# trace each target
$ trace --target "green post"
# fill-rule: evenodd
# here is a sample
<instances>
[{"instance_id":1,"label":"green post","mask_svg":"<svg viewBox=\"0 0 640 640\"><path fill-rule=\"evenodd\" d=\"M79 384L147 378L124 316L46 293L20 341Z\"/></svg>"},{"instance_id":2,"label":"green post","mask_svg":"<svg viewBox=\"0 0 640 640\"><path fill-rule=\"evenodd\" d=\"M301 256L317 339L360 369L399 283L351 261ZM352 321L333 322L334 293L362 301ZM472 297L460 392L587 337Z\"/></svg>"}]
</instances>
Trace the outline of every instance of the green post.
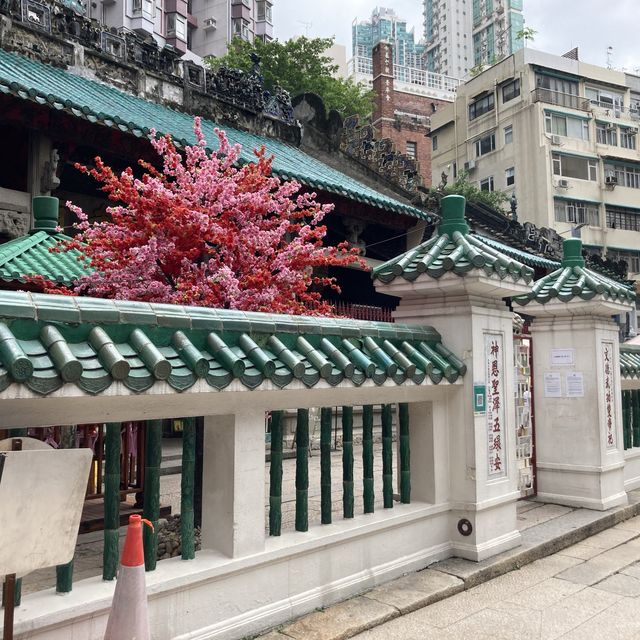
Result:
<instances>
[{"instance_id":1,"label":"green post","mask_svg":"<svg viewBox=\"0 0 640 640\"><path fill-rule=\"evenodd\" d=\"M630 448L629 440L631 435L631 404L630 399L631 392L627 391L622 391L622 400L623 422L623 441L625 450Z\"/></svg>"},{"instance_id":2,"label":"green post","mask_svg":"<svg viewBox=\"0 0 640 640\"><path fill-rule=\"evenodd\" d=\"M181 556L183 560L190 560L195 558L194 511L194 494L196 447L196 427L194 418L186 418L183 422L182 462L181 483Z\"/></svg>"},{"instance_id":3,"label":"green post","mask_svg":"<svg viewBox=\"0 0 640 640\"><path fill-rule=\"evenodd\" d=\"M121 427L120 423L107 423L105 439L104 506L104 538L103 561L103 580L115 580L119 558L119 533L120 473Z\"/></svg>"},{"instance_id":4,"label":"green post","mask_svg":"<svg viewBox=\"0 0 640 640\"><path fill-rule=\"evenodd\" d=\"M633 447L640 447L640 390L632 390L633 404Z\"/></svg>"},{"instance_id":5,"label":"green post","mask_svg":"<svg viewBox=\"0 0 640 640\"><path fill-rule=\"evenodd\" d=\"M324 407L321 410L321 429L320 446L321 458L320 462L321 470L321 477L320 481L321 489L321 524L330 524L332 520L331 483L331 432L332 408Z\"/></svg>"},{"instance_id":6,"label":"green post","mask_svg":"<svg viewBox=\"0 0 640 640\"><path fill-rule=\"evenodd\" d=\"M354 493L353 470L354 459L353 456L353 407L349 406L342 406L342 412L343 452L342 458L343 466L343 518L354 518Z\"/></svg>"},{"instance_id":7,"label":"green post","mask_svg":"<svg viewBox=\"0 0 640 640\"><path fill-rule=\"evenodd\" d=\"M72 591L73 577L73 569L74 563L72 559L69 563L56 566L56 593L67 593Z\"/></svg>"},{"instance_id":8,"label":"green post","mask_svg":"<svg viewBox=\"0 0 640 640\"><path fill-rule=\"evenodd\" d=\"M309 413L308 409L298 409L297 414L296 441L297 452L296 459L296 518L295 527L297 531L308 531L308 458L309 436Z\"/></svg>"},{"instance_id":9,"label":"green post","mask_svg":"<svg viewBox=\"0 0 640 640\"><path fill-rule=\"evenodd\" d=\"M373 448L373 419L374 413L372 405L365 405L363 408L363 489L364 513L373 513L375 497L374 490L374 471Z\"/></svg>"},{"instance_id":10,"label":"green post","mask_svg":"<svg viewBox=\"0 0 640 640\"><path fill-rule=\"evenodd\" d=\"M410 447L409 424L409 405L406 403L399 403L399 429L400 451L400 499L401 503L410 504L411 485L410 476Z\"/></svg>"},{"instance_id":11,"label":"green post","mask_svg":"<svg viewBox=\"0 0 640 640\"><path fill-rule=\"evenodd\" d=\"M392 406L388 404L382 406L382 448L383 470L383 498L384 508L393 508L392 451Z\"/></svg>"},{"instance_id":12,"label":"green post","mask_svg":"<svg viewBox=\"0 0 640 640\"><path fill-rule=\"evenodd\" d=\"M270 474L269 520L269 534L272 536L281 536L281 512L282 490L282 480L283 470L282 466L283 454L283 411L271 411L271 451Z\"/></svg>"},{"instance_id":13,"label":"green post","mask_svg":"<svg viewBox=\"0 0 640 640\"><path fill-rule=\"evenodd\" d=\"M143 527L143 537L145 561L145 571L154 571L157 563L157 555L158 525L160 506L160 472L162 453L162 420L152 420L146 422L145 443L146 441L145 454L144 507L143 512L144 517L152 523L153 529L149 527Z\"/></svg>"}]
</instances>

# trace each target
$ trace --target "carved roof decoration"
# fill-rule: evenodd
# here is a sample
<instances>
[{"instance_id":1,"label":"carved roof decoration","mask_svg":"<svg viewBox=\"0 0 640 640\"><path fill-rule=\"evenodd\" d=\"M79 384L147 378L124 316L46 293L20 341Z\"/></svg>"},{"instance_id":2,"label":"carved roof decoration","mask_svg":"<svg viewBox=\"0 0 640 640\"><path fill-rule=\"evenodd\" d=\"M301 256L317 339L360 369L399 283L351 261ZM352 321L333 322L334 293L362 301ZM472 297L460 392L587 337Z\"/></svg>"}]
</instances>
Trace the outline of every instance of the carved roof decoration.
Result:
<instances>
[{"instance_id":1,"label":"carved roof decoration","mask_svg":"<svg viewBox=\"0 0 640 640\"><path fill-rule=\"evenodd\" d=\"M151 128L171 134L176 142L183 145L194 143L193 116L123 92L115 88L0 49L0 93L8 94L62 111L95 124L107 126L140 137L148 137ZM382 194L360 182L310 156L299 149L276 139L264 137L229 127L224 127L230 142L242 144L242 161L248 162L254 159L253 150L264 145L269 153L274 154L273 173L286 180L294 179L315 190L322 190L379 208L425 220L431 219L428 214L417 208ZM215 123L203 119L203 127L211 139Z\"/></svg>"},{"instance_id":2,"label":"carved roof decoration","mask_svg":"<svg viewBox=\"0 0 640 640\"><path fill-rule=\"evenodd\" d=\"M532 268L493 247L482 237L470 233L468 225L464 217L465 205L465 197L457 195L451 195L442 199L442 219L431 239L374 269L373 278L387 284L399 276L411 282L423 274L437 279L447 273L453 273L459 276L475 271L482 272L488 275L496 275L501 279L511 278L514 282L521 281L528 283L532 280L534 272Z\"/></svg>"},{"instance_id":3,"label":"carved roof decoration","mask_svg":"<svg viewBox=\"0 0 640 640\"><path fill-rule=\"evenodd\" d=\"M342 384L358 386L369 380L376 385L439 384L444 378L451 384L466 373L466 365L442 344L440 334L430 327L362 321L340 318L292 316L173 305L5 291L0 291L0 393L15 382L41 395L47 395L66 385L75 385L88 394L100 394L116 382L122 382L132 393L141 393L160 383L166 383L176 392L187 390L200 380L216 390L222 390L236 380L249 389L255 389L268 382L281 389L297 379L309 388L321 382L334 386Z\"/></svg>"}]
</instances>

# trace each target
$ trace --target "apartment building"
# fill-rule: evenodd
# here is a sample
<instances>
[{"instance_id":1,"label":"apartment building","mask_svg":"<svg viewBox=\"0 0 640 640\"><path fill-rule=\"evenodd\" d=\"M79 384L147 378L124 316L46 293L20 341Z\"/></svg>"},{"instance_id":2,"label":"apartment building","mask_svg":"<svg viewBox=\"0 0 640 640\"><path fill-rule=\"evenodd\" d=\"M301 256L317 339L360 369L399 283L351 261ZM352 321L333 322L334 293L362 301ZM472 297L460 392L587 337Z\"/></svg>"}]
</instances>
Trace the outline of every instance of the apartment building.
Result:
<instances>
[{"instance_id":1,"label":"apartment building","mask_svg":"<svg viewBox=\"0 0 640 640\"><path fill-rule=\"evenodd\" d=\"M352 24L352 56L371 59L373 47L379 42L384 41L392 44L394 64L408 67L423 68L423 56L425 49L424 43L416 42L414 30L407 27L407 21L397 16L392 9L377 7L372 12L370 19L360 21L356 18Z\"/></svg>"},{"instance_id":2,"label":"apartment building","mask_svg":"<svg viewBox=\"0 0 640 640\"><path fill-rule=\"evenodd\" d=\"M104 0L99 3L87 3L87 16L111 27L125 28L154 38L159 46L172 46L185 57L198 61L207 56L221 56L225 54L229 43L234 36L250 41L259 38L269 41L273 38L273 0Z\"/></svg>"},{"instance_id":3,"label":"apartment building","mask_svg":"<svg viewBox=\"0 0 640 640\"><path fill-rule=\"evenodd\" d=\"M562 237L579 236L589 251L611 258L626 260L632 274L640 274L640 153L638 149L638 127L640 123L640 77L529 49L522 49L460 86L454 103L444 106L431 117L432 169L434 180L444 171L452 180L462 171L467 172L470 180L485 191L502 190L517 196L519 222L529 221L539 227L554 228Z\"/></svg>"},{"instance_id":4,"label":"apartment building","mask_svg":"<svg viewBox=\"0 0 640 640\"><path fill-rule=\"evenodd\" d=\"M472 68L491 64L513 53L522 47L522 40L516 36L523 27L523 0L424 0L424 24L426 44L425 61L426 68L430 71L460 78L467 77Z\"/></svg>"}]
</instances>

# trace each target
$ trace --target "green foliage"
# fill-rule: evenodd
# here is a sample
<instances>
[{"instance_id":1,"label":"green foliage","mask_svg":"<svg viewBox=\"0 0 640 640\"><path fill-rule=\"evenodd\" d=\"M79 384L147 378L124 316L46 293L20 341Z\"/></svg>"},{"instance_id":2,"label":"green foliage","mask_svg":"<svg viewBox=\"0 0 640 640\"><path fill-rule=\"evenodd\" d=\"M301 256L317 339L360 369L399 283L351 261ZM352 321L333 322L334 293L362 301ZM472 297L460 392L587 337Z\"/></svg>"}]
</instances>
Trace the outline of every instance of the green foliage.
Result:
<instances>
[{"instance_id":1,"label":"green foliage","mask_svg":"<svg viewBox=\"0 0 640 640\"><path fill-rule=\"evenodd\" d=\"M516 39L525 41L524 42L525 47L528 41L533 41L538 32L530 27L525 27L516 33Z\"/></svg>"},{"instance_id":2,"label":"green foliage","mask_svg":"<svg viewBox=\"0 0 640 640\"><path fill-rule=\"evenodd\" d=\"M220 58L206 58L207 64L216 70L219 66L241 69L249 73L253 66L251 55L256 54L261 58L261 71L267 89L272 90L278 85L288 91L292 97L307 92L317 93L323 100L327 110L335 109L344 117L356 114L366 116L371 113L373 106L373 93L367 89L363 83L356 83L349 79L336 78L333 74L339 69L325 52L333 45L333 38L307 38L303 36L283 42L276 40L266 43L258 39L251 43L236 37L231 43L226 55Z\"/></svg>"},{"instance_id":3,"label":"green foliage","mask_svg":"<svg viewBox=\"0 0 640 640\"><path fill-rule=\"evenodd\" d=\"M467 201L486 205L505 214L504 206L509 200L509 195L501 191L496 191L490 192L482 190L469 181L468 173L463 171L459 173L457 178L453 183L446 185L443 189L439 187L430 189L432 194L441 193L443 196L455 194L464 196Z\"/></svg>"}]
</instances>

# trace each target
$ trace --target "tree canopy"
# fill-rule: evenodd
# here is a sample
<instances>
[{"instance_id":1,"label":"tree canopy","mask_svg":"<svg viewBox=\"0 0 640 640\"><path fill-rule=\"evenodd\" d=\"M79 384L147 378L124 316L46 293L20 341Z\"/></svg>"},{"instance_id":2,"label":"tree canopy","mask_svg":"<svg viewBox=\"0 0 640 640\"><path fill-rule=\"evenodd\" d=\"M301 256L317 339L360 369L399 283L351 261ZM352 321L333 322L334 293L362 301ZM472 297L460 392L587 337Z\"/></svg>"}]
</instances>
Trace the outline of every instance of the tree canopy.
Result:
<instances>
[{"instance_id":1,"label":"tree canopy","mask_svg":"<svg viewBox=\"0 0 640 640\"><path fill-rule=\"evenodd\" d=\"M207 58L207 62L213 69L222 66L241 69L249 73L253 69L252 53L261 59L261 70L267 90L273 90L277 85L286 90L293 96L308 92L316 93L322 98L327 109L335 109L344 117L357 114L367 117L373 109L373 93L362 83L356 83L352 80L334 77L338 67L326 53L333 44L333 38L309 38L303 36L283 42L275 40L266 43L259 39L251 43L236 37L231 43L225 56L218 58Z\"/></svg>"},{"instance_id":2,"label":"tree canopy","mask_svg":"<svg viewBox=\"0 0 640 640\"><path fill-rule=\"evenodd\" d=\"M335 279L320 275L315 268L356 263L366 267L355 249L348 249L345 242L337 247L324 247L322 243L327 228L320 223L334 205L319 205L311 193L301 193L297 181L284 182L271 174L272 159L263 148L255 151L254 162L239 164L241 145L230 145L224 132L215 128L218 149L209 153L199 118L195 121L196 144L178 151L170 136L156 137L153 131L151 143L159 157L158 167L139 160L144 173L138 178L130 167L118 175L97 156L94 167L75 166L98 181L113 205L107 208L110 220L92 223L82 209L67 201L67 206L78 216L77 235L55 250L79 249L93 270L68 289L47 281L38 282L46 291L109 298L194 305L278 313L332 314L332 307L320 298L324 286L338 289Z\"/></svg>"}]
</instances>

